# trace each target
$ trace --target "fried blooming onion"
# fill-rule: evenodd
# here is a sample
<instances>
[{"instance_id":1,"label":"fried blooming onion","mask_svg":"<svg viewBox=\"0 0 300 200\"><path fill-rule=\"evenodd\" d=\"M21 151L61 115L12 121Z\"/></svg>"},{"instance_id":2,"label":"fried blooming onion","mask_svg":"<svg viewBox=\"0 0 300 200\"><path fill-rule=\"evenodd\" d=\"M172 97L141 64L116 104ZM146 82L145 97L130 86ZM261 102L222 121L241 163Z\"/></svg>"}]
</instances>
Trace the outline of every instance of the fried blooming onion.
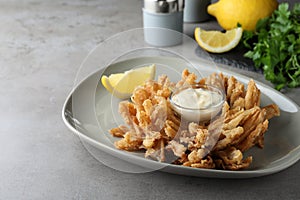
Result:
<instances>
[{"instance_id":1,"label":"fried blooming onion","mask_svg":"<svg viewBox=\"0 0 300 200\"><path fill-rule=\"evenodd\" d=\"M171 82L166 75L161 75L158 81L149 80L142 86L140 86L135 89L130 101L124 101L119 103L119 111L126 124L110 130L111 135L123 138L115 142L115 146L119 149L130 151L145 150L145 157L153 159L161 162L165 162L197 168L202 168L236 170L248 168L252 161L252 156L244 158L243 153L253 146L264 147L264 134L268 128L269 119L280 114L278 106L274 104L269 105L265 107L260 107L260 91L253 80L249 81L247 88L234 77L228 77L221 74L214 74L197 82L197 76L185 69L182 73L182 79L176 84ZM179 115L172 110L169 100L171 90L184 85L197 83L214 85L223 89L226 95L226 100L219 115L207 122L200 123L192 122L188 122L181 119Z\"/></svg>"}]
</instances>

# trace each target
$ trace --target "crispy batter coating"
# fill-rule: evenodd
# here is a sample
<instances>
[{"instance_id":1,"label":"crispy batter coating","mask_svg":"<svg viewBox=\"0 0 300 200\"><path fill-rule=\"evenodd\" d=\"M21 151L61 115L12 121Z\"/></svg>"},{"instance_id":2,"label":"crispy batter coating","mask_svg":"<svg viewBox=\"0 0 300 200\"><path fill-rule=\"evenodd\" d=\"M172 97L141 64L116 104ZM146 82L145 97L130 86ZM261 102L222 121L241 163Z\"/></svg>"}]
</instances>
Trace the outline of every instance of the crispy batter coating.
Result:
<instances>
[{"instance_id":1,"label":"crispy batter coating","mask_svg":"<svg viewBox=\"0 0 300 200\"><path fill-rule=\"evenodd\" d=\"M143 139L139 137L136 133L132 131L127 131L129 132L126 132L123 138L123 139L120 140L115 142L115 146L120 149L126 150L128 151L132 151L139 150L142 143L143 143Z\"/></svg>"},{"instance_id":2,"label":"crispy batter coating","mask_svg":"<svg viewBox=\"0 0 300 200\"><path fill-rule=\"evenodd\" d=\"M245 97L245 108L248 109L249 109L255 106L260 106L260 91L257 87L254 81L254 80L251 79L248 84L247 89L247 91Z\"/></svg>"},{"instance_id":3,"label":"crispy batter coating","mask_svg":"<svg viewBox=\"0 0 300 200\"><path fill-rule=\"evenodd\" d=\"M109 131L112 136L117 137L122 137L126 134L125 133L129 131L129 128L123 125L118 126L120 127L113 128L110 130Z\"/></svg>"},{"instance_id":4,"label":"crispy batter coating","mask_svg":"<svg viewBox=\"0 0 300 200\"><path fill-rule=\"evenodd\" d=\"M253 80L250 80L247 86L240 82L233 76L229 77L222 74L213 74L197 82L197 76L186 69L182 73L182 79L176 83L172 83L166 75L161 75L157 81L149 80L143 85L137 87L134 91L130 101L124 101L119 104L119 111L126 125L121 125L108 131L114 136L123 138L115 143L116 148L128 151L145 150L145 157L149 158L162 162L170 162L174 164L198 168L222 169L227 170L238 170L248 168L252 162L252 156L244 158L243 153L254 146L263 148L264 144L264 135L268 128L269 120L274 117L280 115L280 111L277 105L273 104L260 108L260 91ZM196 84L194 83L209 84L219 87L225 92L226 100L220 113L213 120L201 124L193 122L183 121L177 113L173 111L169 99L172 90L187 84Z\"/></svg>"},{"instance_id":5,"label":"crispy batter coating","mask_svg":"<svg viewBox=\"0 0 300 200\"><path fill-rule=\"evenodd\" d=\"M181 144L178 142L174 140L171 140L166 147L166 149L171 149L174 153L174 155L181 158L185 156L185 152L187 148L182 144Z\"/></svg>"},{"instance_id":6,"label":"crispy batter coating","mask_svg":"<svg viewBox=\"0 0 300 200\"><path fill-rule=\"evenodd\" d=\"M268 127L268 122L267 118L264 122L260 123L256 126L254 130L252 130L249 134L242 142L237 145L238 148L243 152L247 150L253 146L256 145L259 139L266 131ZM261 144L259 145L264 145L262 144Z\"/></svg>"},{"instance_id":7,"label":"crispy batter coating","mask_svg":"<svg viewBox=\"0 0 300 200\"><path fill-rule=\"evenodd\" d=\"M185 85L190 85L198 83L196 81L197 77L196 74L192 73L191 73L186 69L184 70L183 70L182 74L182 78L176 85L176 87L181 87Z\"/></svg>"},{"instance_id":8,"label":"crispy batter coating","mask_svg":"<svg viewBox=\"0 0 300 200\"><path fill-rule=\"evenodd\" d=\"M231 146L235 144L244 132L244 131L243 127L239 126L230 130L226 130L222 132L221 137L222 139L219 140L214 148L214 151L216 151L224 149L229 146Z\"/></svg>"},{"instance_id":9,"label":"crispy batter coating","mask_svg":"<svg viewBox=\"0 0 300 200\"><path fill-rule=\"evenodd\" d=\"M265 117L266 119L270 119L276 116L280 116L280 112L279 108L276 104L272 104L264 107L262 108L266 111L266 115Z\"/></svg>"},{"instance_id":10,"label":"crispy batter coating","mask_svg":"<svg viewBox=\"0 0 300 200\"><path fill-rule=\"evenodd\" d=\"M207 156L206 158L202 159L197 159L198 162L194 162L188 161L184 162L183 165L186 166L197 168L203 168L212 169L216 167L214 160L210 157L212 156Z\"/></svg>"},{"instance_id":11,"label":"crispy batter coating","mask_svg":"<svg viewBox=\"0 0 300 200\"><path fill-rule=\"evenodd\" d=\"M238 170L248 168L252 161L252 157L250 156L245 159L243 159L243 155L242 152L234 147L231 147L224 150L216 152L216 157L215 161L216 165L219 169L234 170Z\"/></svg>"}]
</instances>

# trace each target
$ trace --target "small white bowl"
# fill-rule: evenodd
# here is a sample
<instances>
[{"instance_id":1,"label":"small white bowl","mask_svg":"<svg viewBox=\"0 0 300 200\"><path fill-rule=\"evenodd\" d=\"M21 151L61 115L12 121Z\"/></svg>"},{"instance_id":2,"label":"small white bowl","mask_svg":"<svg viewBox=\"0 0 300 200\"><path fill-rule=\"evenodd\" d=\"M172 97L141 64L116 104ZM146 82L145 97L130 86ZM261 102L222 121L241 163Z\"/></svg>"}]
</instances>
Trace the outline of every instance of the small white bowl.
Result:
<instances>
[{"instance_id":1,"label":"small white bowl","mask_svg":"<svg viewBox=\"0 0 300 200\"><path fill-rule=\"evenodd\" d=\"M217 115L221 109L225 100L225 96L224 92L220 89L211 85L206 85L196 84L194 85L190 85L181 87L176 90L171 94L169 99L173 109L177 113L184 119L188 121L198 122L207 121L211 119ZM188 106L174 101L174 96L177 95L183 91L188 89L191 90L191 89L195 91L195 95L199 88L201 91L210 92L213 94L211 100L212 101L210 105L201 106L193 105L189 102L190 103ZM192 93L190 97L187 94L186 98L193 98L194 94ZM191 99L185 99L188 101ZM183 101L180 102L184 102L184 99Z\"/></svg>"}]
</instances>

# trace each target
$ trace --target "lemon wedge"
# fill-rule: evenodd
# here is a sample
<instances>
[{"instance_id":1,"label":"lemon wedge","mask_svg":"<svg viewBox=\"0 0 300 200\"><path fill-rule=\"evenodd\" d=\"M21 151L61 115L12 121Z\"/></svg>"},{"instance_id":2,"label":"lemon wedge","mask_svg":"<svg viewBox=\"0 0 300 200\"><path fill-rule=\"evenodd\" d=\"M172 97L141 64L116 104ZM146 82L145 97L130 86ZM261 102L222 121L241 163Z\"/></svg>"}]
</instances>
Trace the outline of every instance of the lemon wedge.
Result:
<instances>
[{"instance_id":1,"label":"lemon wedge","mask_svg":"<svg viewBox=\"0 0 300 200\"><path fill-rule=\"evenodd\" d=\"M111 93L116 97L123 99L129 98L132 94L134 90L137 86L142 85L147 80L154 79L155 75L156 67L153 63L153 65L137 68L126 71L124 73L120 73L112 74L108 76L104 75L101 77L101 81L104 87Z\"/></svg>"},{"instance_id":2,"label":"lemon wedge","mask_svg":"<svg viewBox=\"0 0 300 200\"><path fill-rule=\"evenodd\" d=\"M209 52L216 53L221 53L226 52L232 49L237 46L242 37L243 29L240 27L229 30L224 33L220 31L210 31L202 30L201 28L197 27L194 32L195 39L199 45L201 47L207 51Z\"/></svg>"}]
</instances>

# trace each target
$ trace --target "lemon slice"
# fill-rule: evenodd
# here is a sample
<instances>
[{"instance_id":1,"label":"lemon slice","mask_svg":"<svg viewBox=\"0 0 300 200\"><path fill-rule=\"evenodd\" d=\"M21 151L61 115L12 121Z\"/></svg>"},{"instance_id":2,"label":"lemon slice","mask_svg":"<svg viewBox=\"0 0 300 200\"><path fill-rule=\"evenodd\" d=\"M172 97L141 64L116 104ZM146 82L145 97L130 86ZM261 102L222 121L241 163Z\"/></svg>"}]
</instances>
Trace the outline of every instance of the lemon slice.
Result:
<instances>
[{"instance_id":1,"label":"lemon slice","mask_svg":"<svg viewBox=\"0 0 300 200\"><path fill-rule=\"evenodd\" d=\"M129 98L132 94L134 90L137 86L142 85L145 81L150 79L154 79L156 67L153 63L153 65L137 68L121 73L112 74L108 76L104 75L101 77L101 81L104 87L111 93L116 97L123 99Z\"/></svg>"},{"instance_id":2,"label":"lemon slice","mask_svg":"<svg viewBox=\"0 0 300 200\"><path fill-rule=\"evenodd\" d=\"M209 52L216 53L221 53L226 52L232 49L237 46L242 37L243 29L239 27L229 30L224 33L223 33L219 31L210 31L202 30L201 28L197 27L194 33L195 39L199 45L201 47L207 51Z\"/></svg>"}]
</instances>

